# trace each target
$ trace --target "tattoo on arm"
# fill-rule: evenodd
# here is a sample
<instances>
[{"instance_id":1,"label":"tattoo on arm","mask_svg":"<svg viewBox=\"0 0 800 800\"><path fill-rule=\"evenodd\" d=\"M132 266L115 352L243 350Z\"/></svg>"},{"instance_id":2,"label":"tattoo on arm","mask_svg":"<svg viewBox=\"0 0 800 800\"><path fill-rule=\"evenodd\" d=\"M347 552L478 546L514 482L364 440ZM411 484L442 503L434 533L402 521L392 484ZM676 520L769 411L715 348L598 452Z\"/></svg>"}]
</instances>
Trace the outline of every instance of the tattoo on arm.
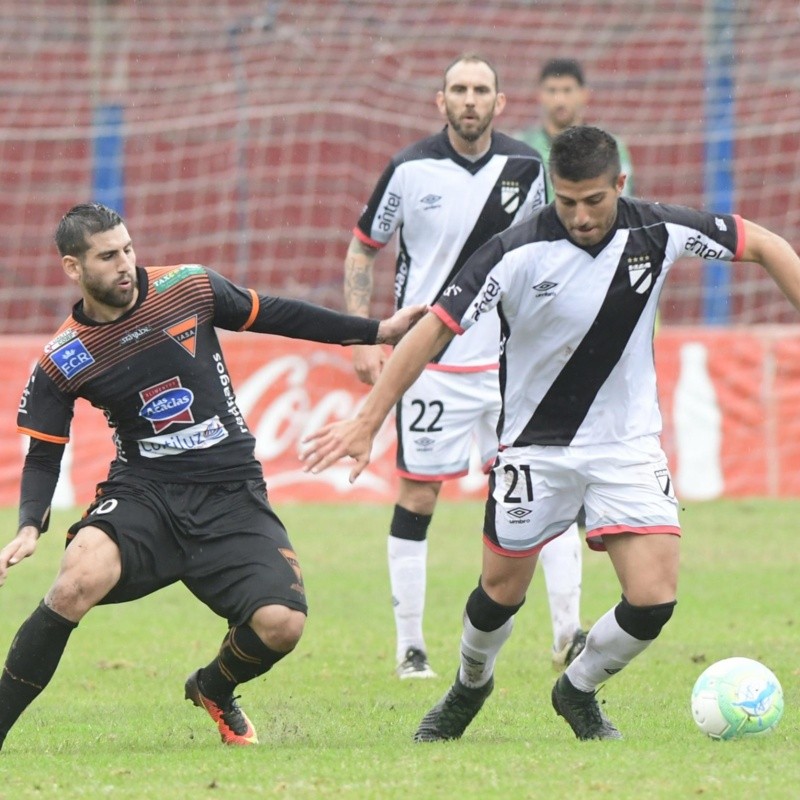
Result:
<instances>
[{"instance_id":1,"label":"tattoo on arm","mask_svg":"<svg viewBox=\"0 0 800 800\"><path fill-rule=\"evenodd\" d=\"M358 240L354 238L349 247L345 261L344 294L347 311L352 314L368 317L373 288L373 265L377 252L374 248L369 248Z\"/></svg>"}]
</instances>

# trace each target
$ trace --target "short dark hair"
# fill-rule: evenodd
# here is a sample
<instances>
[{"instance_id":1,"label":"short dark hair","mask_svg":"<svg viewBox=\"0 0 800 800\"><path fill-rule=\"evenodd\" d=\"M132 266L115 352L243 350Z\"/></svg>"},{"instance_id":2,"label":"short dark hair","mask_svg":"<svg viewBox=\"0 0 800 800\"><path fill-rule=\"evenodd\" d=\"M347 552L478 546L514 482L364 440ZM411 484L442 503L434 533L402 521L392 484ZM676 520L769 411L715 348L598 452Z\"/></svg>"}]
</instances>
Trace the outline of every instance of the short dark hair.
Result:
<instances>
[{"instance_id":1,"label":"short dark hair","mask_svg":"<svg viewBox=\"0 0 800 800\"><path fill-rule=\"evenodd\" d=\"M585 82L583 68L577 60L566 58L555 58L546 62L542 68L539 79L540 83L551 77L561 77L565 76L574 78L580 86L584 86Z\"/></svg>"},{"instance_id":2,"label":"short dark hair","mask_svg":"<svg viewBox=\"0 0 800 800\"><path fill-rule=\"evenodd\" d=\"M80 258L90 249L88 239L95 234L107 231L125 223L118 213L107 207L98 203L78 204L65 214L59 223L54 237L56 245L61 256L67 255Z\"/></svg>"},{"instance_id":3,"label":"short dark hair","mask_svg":"<svg viewBox=\"0 0 800 800\"><path fill-rule=\"evenodd\" d=\"M551 175L574 182L596 178L607 173L614 183L621 172L621 165L618 147L615 138L602 129L591 126L575 126L566 129L554 138L550 152L549 167Z\"/></svg>"},{"instance_id":4,"label":"short dark hair","mask_svg":"<svg viewBox=\"0 0 800 800\"><path fill-rule=\"evenodd\" d=\"M489 68L493 75L495 80L495 90L499 92L499 77L496 69L490 61L477 53L469 52L462 55L456 58L448 64L444 72L443 79L443 90L446 89L446 85L447 75L452 68L457 64L464 62L469 63L483 63Z\"/></svg>"}]
</instances>

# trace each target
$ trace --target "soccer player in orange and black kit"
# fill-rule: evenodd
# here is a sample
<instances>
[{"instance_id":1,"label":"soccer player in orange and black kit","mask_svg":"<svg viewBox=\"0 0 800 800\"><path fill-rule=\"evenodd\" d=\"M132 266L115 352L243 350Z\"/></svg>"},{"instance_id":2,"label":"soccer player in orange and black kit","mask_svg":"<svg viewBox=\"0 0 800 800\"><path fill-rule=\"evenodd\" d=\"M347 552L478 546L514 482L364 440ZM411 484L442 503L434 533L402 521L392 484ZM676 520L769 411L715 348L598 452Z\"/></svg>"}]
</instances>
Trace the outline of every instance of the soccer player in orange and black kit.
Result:
<instances>
[{"instance_id":1,"label":"soccer player in orange and black kit","mask_svg":"<svg viewBox=\"0 0 800 800\"><path fill-rule=\"evenodd\" d=\"M137 268L131 238L120 216L101 204L77 205L62 218L55 237L65 271L83 295L53 339L46 345L22 397L17 428L32 438L22 475L19 528L16 537L0 551L0 585L9 568L34 552L40 532L45 531L76 398L83 397L106 414L117 449L106 480L98 485L96 497L80 521L71 526L59 574L43 600L15 635L0 680L0 748L13 723L50 681L73 629L94 605L135 600L179 580L230 626L216 657L186 679L185 697L210 714L226 744L247 745L258 742L255 729L232 695L236 686L265 673L296 646L304 627L307 607L300 566L284 527L269 505L261 466L254 456L254 439L239 411L215 329L245 330L337 344L394 343L425 310L421 305L380 321L349 316L303 302L256 294L199 265Z\"/></svg>"}]
</instances>

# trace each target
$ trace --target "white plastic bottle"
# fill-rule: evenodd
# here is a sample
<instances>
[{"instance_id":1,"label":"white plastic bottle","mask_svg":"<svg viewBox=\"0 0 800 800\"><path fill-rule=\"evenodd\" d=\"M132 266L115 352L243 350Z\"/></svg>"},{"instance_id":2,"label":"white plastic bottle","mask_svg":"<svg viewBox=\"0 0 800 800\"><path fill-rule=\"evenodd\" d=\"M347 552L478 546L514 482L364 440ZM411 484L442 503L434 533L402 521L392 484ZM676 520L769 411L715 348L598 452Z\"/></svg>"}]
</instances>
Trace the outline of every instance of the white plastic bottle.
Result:
<instances>
[{"instance_id":1,"label":"white plastic bottle","mask_svg":"<svg viewBox=\"0 0 800 800\"><path fill-rule=\"evenodd\" d=\"M720 496L725 488L721 462L722 416L716 392L708 371L708 354L706 345L698 342L688 342L680 348L680 371L673 398L673 420L677 461L676 486L678 497L687 500L709 500Z\"/></svg>"}]
</instances>

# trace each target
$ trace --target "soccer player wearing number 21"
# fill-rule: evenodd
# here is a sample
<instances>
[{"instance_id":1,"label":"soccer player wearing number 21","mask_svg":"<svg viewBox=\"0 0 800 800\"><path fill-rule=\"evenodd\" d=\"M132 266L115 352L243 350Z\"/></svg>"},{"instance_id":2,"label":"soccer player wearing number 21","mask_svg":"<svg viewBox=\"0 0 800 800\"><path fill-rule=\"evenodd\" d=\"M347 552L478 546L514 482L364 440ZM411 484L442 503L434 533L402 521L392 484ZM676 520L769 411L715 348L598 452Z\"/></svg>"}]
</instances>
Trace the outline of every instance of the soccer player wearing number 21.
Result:
<instances>
[{"instance_id":1,"label":"soccer player wearing number 21","mask_svg":"<svg viewBox=\"0 0 800 800\"><path fill-rule=\"evenodd\" d=\"M466 601L461 642L461 663L451 689L421 720L414 739L424 742L459 738L493 690L495 661L523 601L542 545L558 534L584 504L589 546L607 551L622 588L622 599L591 626L585 648L557 680L550 694L553 706L579 739L620 739L620 732L599 708L595 695L600 684L622 670L657 638L675 608L679 555L678 506L659 439L661 419L658 407L652 338L658 298L670 268L682 256L754 262L762 266L796 308L800 309L800 259L784 238L736 215L710 213L623 197L619 155L613 136L596 127L576 126L555 138L549 164L556 200L537 215L493 237L462 267L438 302L394 352L355 419L326 426L307 438L306 469L316 473L346 454L354 457L353 481L368 463L373 437L394 403L438 351L497 307L506 339L501 362L503 406L499 456L490 475L484 522L483 567L479 584Z\"/></svg>"},{"instance_id":2,"label":"soccer player wearing number 21","mask_svg":"<svg viewBox=\"0 0 800 800\"><path fill-rule=\"evenodd\" d=\"M385 168L353 232L345 264L345 299L349 312L367 316L372 295L373 267L378 251L397 233L399 243L395 274L395 306L435 302L470 255L496 233L529 216L546 202L545 175L539 154L526 145L493 129L494 120L505 108L505 95L499 91L497 73L484 58L468 54L453 61L444 72L443 85L435 100L446 125L442 131L402 149ZM388 536L388 561L396 627L396 672L400 678L432 678L422 627L426 588L427 534L442 482L466 475L473 437L486 469L496 455L500 394L498 384L498 352L501 340L500 320L492 310L467 335L443 348L401 399L396 414L399 491ZM542 552L554 636L553 661L560 668L582 648L585 637L579 615L581 571L580 542L576 525L567 522L568 532ZM358 346L353 349L354 368L361 381L373 385L387 358L383 348Z\"/></svg>"},{"instance_id":3,"label":"soccer player wearing number 21","mask_svg":"<svg viewBox=\"0 0 800 800\"><path fill-rule=\"evenodd\" d=\"M22 476L19 528L16 537L0 551L0 586L9 568L34 553L40 533L44 532L77 397L102 410L114 432L116 456L83 519L71 526L59 574L47 594L14 637L0 680L0 748L13 723L50 681L73 630L93 605L131 601L178 581L229 624L217 656L186 679L184 696L211 716L224 744L255 745L257 733L234 696L235 686L263 674L294 649L303 631L307 608L301 568L284 528L268 502L261 464L255 459L253 438L239 410L215 329L269 333L320 342L344 344L394 342L425 312L425 306L409 307L382 322L346 315L306 303L265 295L235 285L214 271L193 263L170 267L137 267L131 238L121 217L101 204L76 205L62 218L55 236L66 275L75 282L83 297L40 356L19 407L18 429L32 437Z\"/></svg>"}]
</instances>

